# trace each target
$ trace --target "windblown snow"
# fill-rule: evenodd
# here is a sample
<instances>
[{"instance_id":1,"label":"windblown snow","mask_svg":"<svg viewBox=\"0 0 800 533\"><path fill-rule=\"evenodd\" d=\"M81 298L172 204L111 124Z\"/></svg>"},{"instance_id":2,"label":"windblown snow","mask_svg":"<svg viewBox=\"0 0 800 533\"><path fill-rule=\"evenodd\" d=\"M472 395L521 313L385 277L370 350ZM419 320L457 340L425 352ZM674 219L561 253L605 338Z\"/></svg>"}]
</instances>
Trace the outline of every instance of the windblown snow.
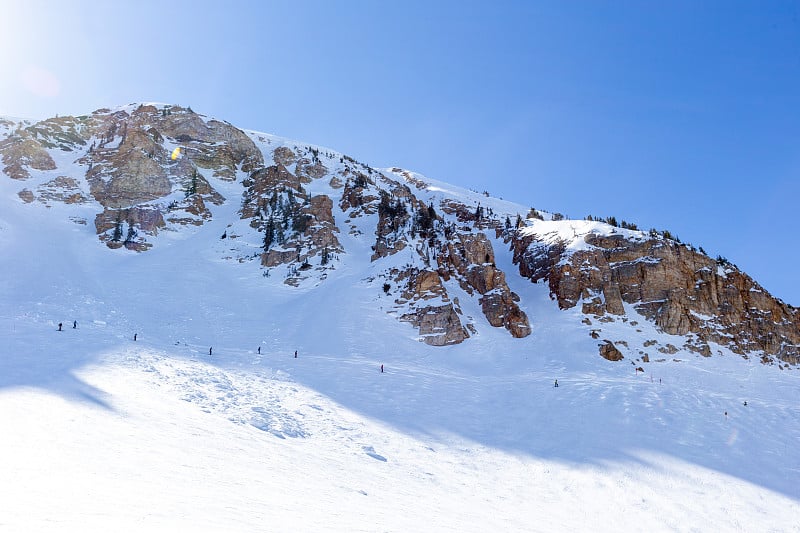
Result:
<instances>
[{"instance_id":1,"label":"windblown snow","mask_svg":"<svg viewBox=\"0 0 800 533\"><path fill-rule=\"evenodd\" d=\"M420 343L414 329L391 314L393 297L381 291L380 272L387 267L369 262L375 227L354 219L360 232L340 232L345 253L324 278L289 288L278 273L267 277L258 263L229 260L258 244L219 238L223 231L237 228L242 185L206 177L227 200L202 227L165 233L151 250L140 254L107 248L95 237L90 207L22 203L17 196L20 184L2 176L0 186L0 531L475 531L800 531L800 375L726 352L708 359L681 350L637 372L629 360L614 363L601 359L578 310L560 311L545 286L511 275L507 281L531 321L532 335L520 340L486 324L474 298L460 297L464 314L473 317L479 332L462 345L436 348ZM429 186L414 190L428 201L448 196L494 208L497 213L527 213L527 208L418 177ZM588 231L605 231L600 223L536 221L530 231L568 241ZM510 250L493 239L498 268L514 273ZM671 340L643 318L638 326L640 339ZM605 334L630 340L630 324L604 324ZM287 140L247 132L265 151ZM24 184L31 187L54 176L43 171ZM308 187L316 194L329 188L319 179ZM390 261L405 262L410 258L400 253Z\"/></svg>"}]
</instances>

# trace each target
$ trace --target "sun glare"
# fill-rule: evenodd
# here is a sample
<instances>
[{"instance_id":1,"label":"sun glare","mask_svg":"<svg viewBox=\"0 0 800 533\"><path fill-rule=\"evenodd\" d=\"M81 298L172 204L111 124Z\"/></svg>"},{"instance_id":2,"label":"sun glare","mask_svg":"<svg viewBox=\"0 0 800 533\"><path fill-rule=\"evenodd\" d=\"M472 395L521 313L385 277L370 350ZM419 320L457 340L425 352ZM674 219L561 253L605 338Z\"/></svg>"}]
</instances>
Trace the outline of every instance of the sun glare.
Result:
<instances>
[{"instance_id":1,"label":"sun glare","mask_svg":"<svg viewBox=\"0 0 800 533\"><path fill-rule=\"evenodd\" d=\"M61 94L63 84L54 71L52 63L54 46L51 41L57 40L50 26L56 22L42 18L42 8L35 5L29 5L19 0L0 0L0 50L4 50L0 55L0 99L4 106L12 106L13 109L1 109L5 113L35 113L35 106L45 101L51 101ZM53 17L61 19L55 12L51 12Z\"/></svg>"}]
</instances>

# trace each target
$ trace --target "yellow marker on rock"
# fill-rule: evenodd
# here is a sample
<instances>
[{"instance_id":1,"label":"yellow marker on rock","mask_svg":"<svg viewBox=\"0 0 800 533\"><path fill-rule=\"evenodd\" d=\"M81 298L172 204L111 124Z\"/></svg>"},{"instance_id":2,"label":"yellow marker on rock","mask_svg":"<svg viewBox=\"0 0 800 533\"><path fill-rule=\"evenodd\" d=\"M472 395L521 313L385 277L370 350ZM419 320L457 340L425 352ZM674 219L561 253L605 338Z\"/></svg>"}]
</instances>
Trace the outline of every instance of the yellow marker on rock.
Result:
<instances>
[{"instance_id":1,"label":"yellow marker on rock","mask_svg":"<svg viewBox=\"0 0 800 533\"><path fill-rule=\"evenodd\" d=\"M173 151L171 155L171 158L172 160L176 160L180 154L180 147L176 147Z\"/></svg>"}]
</instances>

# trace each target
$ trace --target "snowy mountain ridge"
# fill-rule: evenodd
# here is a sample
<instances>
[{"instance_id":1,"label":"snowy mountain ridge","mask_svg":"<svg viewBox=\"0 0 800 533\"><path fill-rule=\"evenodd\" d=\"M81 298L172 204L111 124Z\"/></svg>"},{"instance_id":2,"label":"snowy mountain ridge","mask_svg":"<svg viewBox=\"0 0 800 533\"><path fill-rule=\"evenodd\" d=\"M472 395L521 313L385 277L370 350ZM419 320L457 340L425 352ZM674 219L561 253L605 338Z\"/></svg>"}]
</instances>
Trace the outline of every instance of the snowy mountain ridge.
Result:
<instances>
[{"instance_id":1,"label":"snowy mountain ridge","mask_svg":"<svg viewBox=\"0 0 800 533\"><path fill-rule=\"evenodd\" d=\"M241 129L175 105L136 104L80 116L24 122L0 119L0 267L6 275L0 280L0 420L4 425L0 526L23 531L73 527L164 530L277 530L406 531L697 530L797 530L800 473L796 310L775 299L739 270L666 237L590 220L571 220L433 180L401 168L375 169L332 150Z\"/></svg>"},{"instance_id":2,"label":"snowy mountain ridge","mask_svg":"<svg viewBox=\"0 0 800 533\"><path fill-rule=\"evenodd\" d=\"M109 248L144 252L160 242L192 237L214 218L225 220L219 257L243 263L260 263L264 277L281 277L288 286L318 285L357 255L368 253L371 263L363 279L380 280L384 295L392 299L389 312L416 329L420 341L439 346L468 341L486 325L507 330L516 339L531 334L530 318L517 294L508 287L507 277L518 276L549 283L552 296L562 308L580 305L601 356L649 362L653 350L673 354L676 346L707 356L724 353L714 345L769 363L796 365L800 360L800 312L769 295L758 284L719 257L716 261L692 247L672 240L668 232L643 232L624 222L616 228L616 221L572 220L448 185L400 168L376 170L341 153L239 128L179 106L149 103L99 110L81 117L58 117L34 123L3 120L5 138L0 145L5 175L24 185L16 193L21 202L82 206L74 212L94 211L93 217L76 214L70 219L93 230ZM652 338L633 348L601 336L604 322L628 318L623 302L633 304L639 318L654 321L662 332L685 337L665 345ZM500 248L514 249L512 270L497 269L495 254ZM474 299L482 311L464 316L463 302Z\"/></svg>"}]
</instances>

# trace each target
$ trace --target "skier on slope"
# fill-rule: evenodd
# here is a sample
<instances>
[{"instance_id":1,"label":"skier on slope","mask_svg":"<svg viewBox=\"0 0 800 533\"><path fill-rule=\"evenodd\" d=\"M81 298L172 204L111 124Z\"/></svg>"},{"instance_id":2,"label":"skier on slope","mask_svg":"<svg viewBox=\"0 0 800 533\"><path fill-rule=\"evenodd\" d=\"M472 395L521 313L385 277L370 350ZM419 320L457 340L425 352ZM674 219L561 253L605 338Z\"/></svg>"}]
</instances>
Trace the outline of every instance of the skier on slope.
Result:
<instances>
[{"instance_id":1,"label":"skier on slope","mask_svg":"<svg viewBox=\"0 0 800 533\"><path fill-rule=\"evenodd\" d=\"M63 323L59 322L58 327L58 331L62 331L62 324Z\"/></svg>"},{"instance_id":2,"label":"skier on slope","mask_svg":"<svg viewBox=\"0 0 800 533\"><path fill-rule=\"evenodd\" d=\"M554 387L557 387L555 388L559 387L557 379L556 378L554 385Z\"/></svg>"}]
</instances>

